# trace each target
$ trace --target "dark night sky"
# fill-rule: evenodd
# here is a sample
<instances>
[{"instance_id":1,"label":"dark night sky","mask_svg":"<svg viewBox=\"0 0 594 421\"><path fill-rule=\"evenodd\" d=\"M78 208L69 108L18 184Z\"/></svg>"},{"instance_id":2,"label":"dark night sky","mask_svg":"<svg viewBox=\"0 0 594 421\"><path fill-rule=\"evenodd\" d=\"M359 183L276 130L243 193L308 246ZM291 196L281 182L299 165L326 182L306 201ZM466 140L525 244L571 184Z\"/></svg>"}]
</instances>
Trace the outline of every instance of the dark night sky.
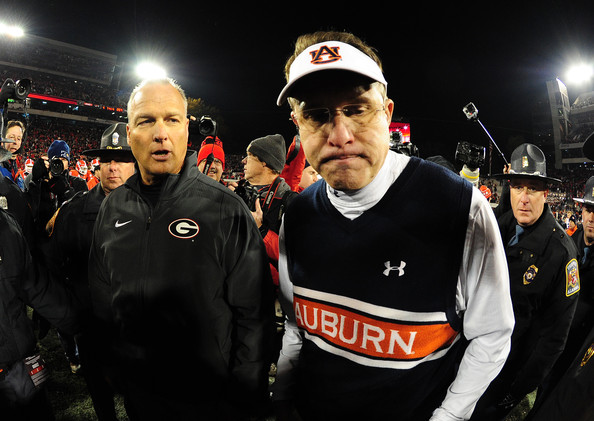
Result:
<instances>
[{"instance_id":1,"label":"dark night sky","mask_svg":"<svg viewBox=\"0 0 594 421\"><path fill-rule=\"evenodd\" d=\"M378 8L380 2L354 2L358 7L350 9L344 1L322 6L322 2L285 2L267 6L232 6L225 2L191 2L113 1L85 2L4 0L0 8L0 17L16 15L16 19L23 19L30 33L115 54L132 62L149 54L164 64L170 75L180 83L190 97L200 98L221 110L226 129L223 141L228 152L241 153L253 138L272 133L282 133L289 143L294 133L287 107L276 107L276 98L284 83L282 70L298 34L323 29L349 30L377 48L383 60L389 95L396 103L394 114L411 123L413 143L418 146L423 157L440 153L452 159L456 143L463 140L487 146L489 141L482 129L466 120L461 108L472 100L478 108L480 119L507 155L505 139L521 133L530 141L531 109L538 96L545 93L545 81L557 76L563 78L566 67L578 58L594 61L594 11L591 2L531 2L531 6L514 3L483 6L478 2L465 2L465 7L448 4L435 7L426 2L415 2L416 6L400 6L394 1Z\"/></svg>"}]
</instances>

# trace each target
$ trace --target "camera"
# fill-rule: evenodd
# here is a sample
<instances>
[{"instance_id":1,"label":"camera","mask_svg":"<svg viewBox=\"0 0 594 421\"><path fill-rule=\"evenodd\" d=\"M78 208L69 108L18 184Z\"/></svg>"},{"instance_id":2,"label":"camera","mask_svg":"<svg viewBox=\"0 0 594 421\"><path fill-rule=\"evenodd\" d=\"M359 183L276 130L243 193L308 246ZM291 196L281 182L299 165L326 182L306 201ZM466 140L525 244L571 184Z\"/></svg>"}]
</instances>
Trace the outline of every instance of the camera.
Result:
<instances>
[{"instance_id":1,"label":"camera","mask_svg":"<svg viewBox=\"0 0 594 421\"><path fill-rule=\"evenodd\" d=\"M9 99L18 100L22 101L26 99L30 92L31 88L31 80L29 79L18 80L16 83L11 79L7 78L0 89L0 106L3 106Z\"/></svg>"},{"instance_id":2,"label":"camera","mask_svg":"<svg viewBox=\"0 0 594 421\"><path fill-rule=\"evenodd\" d=\"M458 142L455 153L455 160L460 163L467 166L469 169L473 170L479 168L483 166L485 162L485 149L484 147L467 142Z\"/></svg>"},{"instance_id":3,"label":"camera","mask_svg":"<svg viewBox=\"0 0 594 421\"><path fill-rule=\"evenodd\" d=\"M478 110L475 105L471 102L470 103L466 105L463 109L463 111L466 116L469 120L473 119L477 119L478 115Z\"/></svg>"},{"instance_id":4,"label":"camera","mask_svg":"<svg viewBox=\"0 0 594 421\"><path fill-rule=\"evenodd\" d=\"M212 136L213 140L216 139L217 129L217 124L215 120L213 120L210 116L205 115L200 118L199 125L199 131L203 136L207 137Z\"/></svg>"},{"instance_id":5,"label":"camera","mask_svg":"<svg viewBox=\"0 0 594 421\"><path fill-rule=\"evenodd\" d=\"M53 177L57 176L62 175L65 169L63 162L60 157L55 157L49 160L49 171Z\"/></svg>"},{"instance_id":6,"label":"camera","mask_svg":"<svg viewBox=\"0 0 594 421\"><path fill-rule=\"evenodd\" d=\"M247 185L247 180L243 179L238 182L238 186L235 189L235 193L241 197L248 207L252 212L256 210L256 201L259 197L258 189L248 184Z\"/></svg>"},{"instance_id":7,"label":"camera","mask_svg":"<svg viewBox=\"0 0 594 421\"><path fill-rule=\"evenodd\" d=\"M393 151L399 153L409 156L419 156L419 151L416 145L412 144L411 142L407 142L403 141L402 134L398 131L391 131L390 134L389 148Z\"/></svg>"}]
</instances>

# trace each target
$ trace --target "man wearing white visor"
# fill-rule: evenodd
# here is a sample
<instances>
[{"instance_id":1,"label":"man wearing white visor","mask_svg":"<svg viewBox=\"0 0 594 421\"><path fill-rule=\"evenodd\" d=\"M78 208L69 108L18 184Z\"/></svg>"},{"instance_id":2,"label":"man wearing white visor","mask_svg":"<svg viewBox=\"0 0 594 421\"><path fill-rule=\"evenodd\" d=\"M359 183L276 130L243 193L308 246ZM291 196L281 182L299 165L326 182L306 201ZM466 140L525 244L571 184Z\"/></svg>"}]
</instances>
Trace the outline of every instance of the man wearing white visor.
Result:
<instances>
[{"instance_id":1,"label":"man wearing white visor","mask_svg":"<svg viewBox=\"0 0 594 421\"><path fill-rule=\"evenodd\" d=\"M497 224L487 200L468 182L437 164L389 151L389 126L395 103L387 97L387 87L380 61L372 48L350 33L320 32L300 37L285 69L287 82L278 99L279 107L288 102L307 160L323 178L294 199L286 212L280 236L280 288L287 321L276 379L271 391L279 419L328 420L461 420L470 418L475 404L507 359L514 322L506 259Z\"/></svg>"}]
</instances>

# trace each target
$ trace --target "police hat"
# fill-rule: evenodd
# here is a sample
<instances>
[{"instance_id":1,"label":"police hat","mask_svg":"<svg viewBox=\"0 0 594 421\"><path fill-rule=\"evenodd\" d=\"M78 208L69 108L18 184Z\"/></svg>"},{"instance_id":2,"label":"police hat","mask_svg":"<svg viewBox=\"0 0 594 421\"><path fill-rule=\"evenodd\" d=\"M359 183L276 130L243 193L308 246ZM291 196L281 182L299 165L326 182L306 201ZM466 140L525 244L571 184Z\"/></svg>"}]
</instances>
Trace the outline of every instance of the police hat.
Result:
<instances>
[{"instance_id":1,"label":"police hat","mask_svg":"<svg viewBox=\"0 0 594 421\"><path fill-rule=\"evenodd\" d=\"M495 178L503 178L511 180L521 178L541 180L547 182L561 183L561 180L546 176L546 159L544 154L541 149L534 145L529 143L524 143L516 148L511 155L510 170L509 174L497 174L492 176Z\"/></svg>"},{"instance_id":2,"label":"police hat","mask_svg":"<svg viewBox=\"0 0 594 421\"><path fill-rule=\"evenodd\" d=\"M129 155L132 159L133 157L131 149L127 142L126 123L117 123L110 126L103 132L99 149L92 149L83 151L82 154L89 157L97 157L101 158L116 155Z\"/></svg>"},{"instance_id":3,"label":"police hat","mask_svg":"<svg viewBox=\"0 0 594 421\"><path fill-rule=\"evenodd\" d=\"M587 181L584 188L584 194L583 198L574 198L573 200L576 202L586 205L594 206L594 175L587 180Z\"/></svg>"}]
</instances>

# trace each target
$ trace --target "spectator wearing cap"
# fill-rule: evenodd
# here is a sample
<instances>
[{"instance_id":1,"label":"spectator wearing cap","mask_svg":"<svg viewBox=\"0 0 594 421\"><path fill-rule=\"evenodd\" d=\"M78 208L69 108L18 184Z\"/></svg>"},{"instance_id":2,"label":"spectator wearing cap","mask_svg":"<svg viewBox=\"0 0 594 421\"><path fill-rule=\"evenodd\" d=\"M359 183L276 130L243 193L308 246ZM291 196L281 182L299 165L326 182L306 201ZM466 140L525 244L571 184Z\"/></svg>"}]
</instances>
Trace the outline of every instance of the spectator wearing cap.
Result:
<instances>
[{"instance_id":1,"label":"spectator wearing cap","mask_svg":"<svg viewBox=\"0 0 594 421\"><path fill-rule=\"evenodd\" d=\"M57 139L52 142L47 151L47 158L38 158L34 164L27 187L27 192L32 209L37 235L41 239L47 238L46 225L59 207L67 200L73 197L76 193L88 190L86 182L78 177L72 176L67 172L70 160L70 146L63 140Z\"/></svg>"},{"instance_id":2,"label":"spectator wearing cap","mask_svg":"<svg viewBox=\"0 0 594 421\"><path fill-rule=\"evenodd\" d=\"M244 166L244 185L237 188L236 193L244 191L254 191L256 198L252 213L261 233L269 260L274 290L278 287L279 232L283 216L291 200L297 195L280 175L284 167L287 153L285 140L281 134L272 134L252 140L246 148L247 155L242 162ZM276 304L276 321L277 325L276 334L272 348L272 354L271 364L276 362L281 345L284 321L279 303L277 299Z\"/></svg>"},{"instance_id":3,"label":"spectator wearing cap","mask_svg":"<svg viewBox=\"0 0 594 421\"><path fill-rule=\"evenodd\" d=\"M205 174L214 180L220 183L225 166L225 155L222 143L219 138L213 139L212 136L208 136L202 143L199 151L198 152L198 169Z\"/></svg>"},{"instance_id":4,"label":"spectator wearing cap","mask_svg":"<svg viewBox=\"0 0 594 421\"><path fill-rule=\"evenodd\" d=\"M47 248L47 260L52 263L50 268L53 279L69 286L87 312L83 314L82 330L77 336L61 334L61 338L66 349L76 349L78 355L70 359L71 370L75 372L82 366L82 371L99 420L116 420L113 389L105 382L104 364L99 353L95 352L101 344L97 344L95 332L97 321L92 318L88 284L88 257L90 249L93 227L101 205L106 197L114 190L120 186L135 172L133 155L127 142L126 123L117 123L106 128L101 137L99 148L82 151L84 156L100 159L100 183L89 191L80 192L65 203L58 209L47 228L51 247Z\"/></svg>"},{"instance_id":5,"label":"spectator wearing cap","mask_svg":"<svg viewBox=\"0 0 594 421\"><path fill-rule=\"evenodd\" d=\"M559 184L560 180L546 176L546 161L544 153L534 145L525 142L513 151L507 172L494 176L509 181L509 210L498 217L498 223L505 248L509 272L511 296L514 310L515 322L510 353L503 369L480 399L471 419L479 421L501 420L528 394L541 386L563 350L578 301L580 286L580 277L575 244L556 220L546 202L550 186Z\"/></svg>"},{"instance_id":6,"label":"spectator wearing cap","mask_svg":"<svg viewBox=\"0 0 594 421\"><path fill-rule=\"evenodd\" d=\"M577 219L575 214L569 217L568 224L568 229L567 227L566 232L569 236L573 236L573 235L576 231L578 227L577 226Z\"/></svg>"},{"instance_id":7,"label":"spectator wearing cap","mask_svg":"<svg viewBox=\"0 0 594 421\"><path fill-rule=\"evenodd\" d=\"M594 392L594 378L591 371L594 364L594 360L586 368L589 358L584 359L588 349L594 347L594 334L592 321L594 317L594 261L592 252L594 251L594 177L590 177L585 184L582 197L572 199L582 205L582 222L571 237L577 248L580 280L580 291L576 309L564 350L554 366L543 387L539 389L534 405L527 419L532 420L533 414L538 414L533 420L582 420L591 419L594 414L594 405L592 405L592 392Z\"/></svg>"},{"instance_id":8,"label":"spectator wearing cap","mask_svg":"<svg viewBox=\"0 0 594 421\"><path fill-rule=\"evenodd\" d=\"M286 153L286 144L284 138L279 133L258 138L251 141L246 150L247 154L242 162L244 166L244 179L248 186L256 190L258 199L255 203L255 207L252 211L267 249L270 260L274 283L278 286L278 273L277 269L278 253L278 234L284 213L288 205L296 193L292 191L290 187L280 175L285 165Z\"/></svg>"}]
</instances>

